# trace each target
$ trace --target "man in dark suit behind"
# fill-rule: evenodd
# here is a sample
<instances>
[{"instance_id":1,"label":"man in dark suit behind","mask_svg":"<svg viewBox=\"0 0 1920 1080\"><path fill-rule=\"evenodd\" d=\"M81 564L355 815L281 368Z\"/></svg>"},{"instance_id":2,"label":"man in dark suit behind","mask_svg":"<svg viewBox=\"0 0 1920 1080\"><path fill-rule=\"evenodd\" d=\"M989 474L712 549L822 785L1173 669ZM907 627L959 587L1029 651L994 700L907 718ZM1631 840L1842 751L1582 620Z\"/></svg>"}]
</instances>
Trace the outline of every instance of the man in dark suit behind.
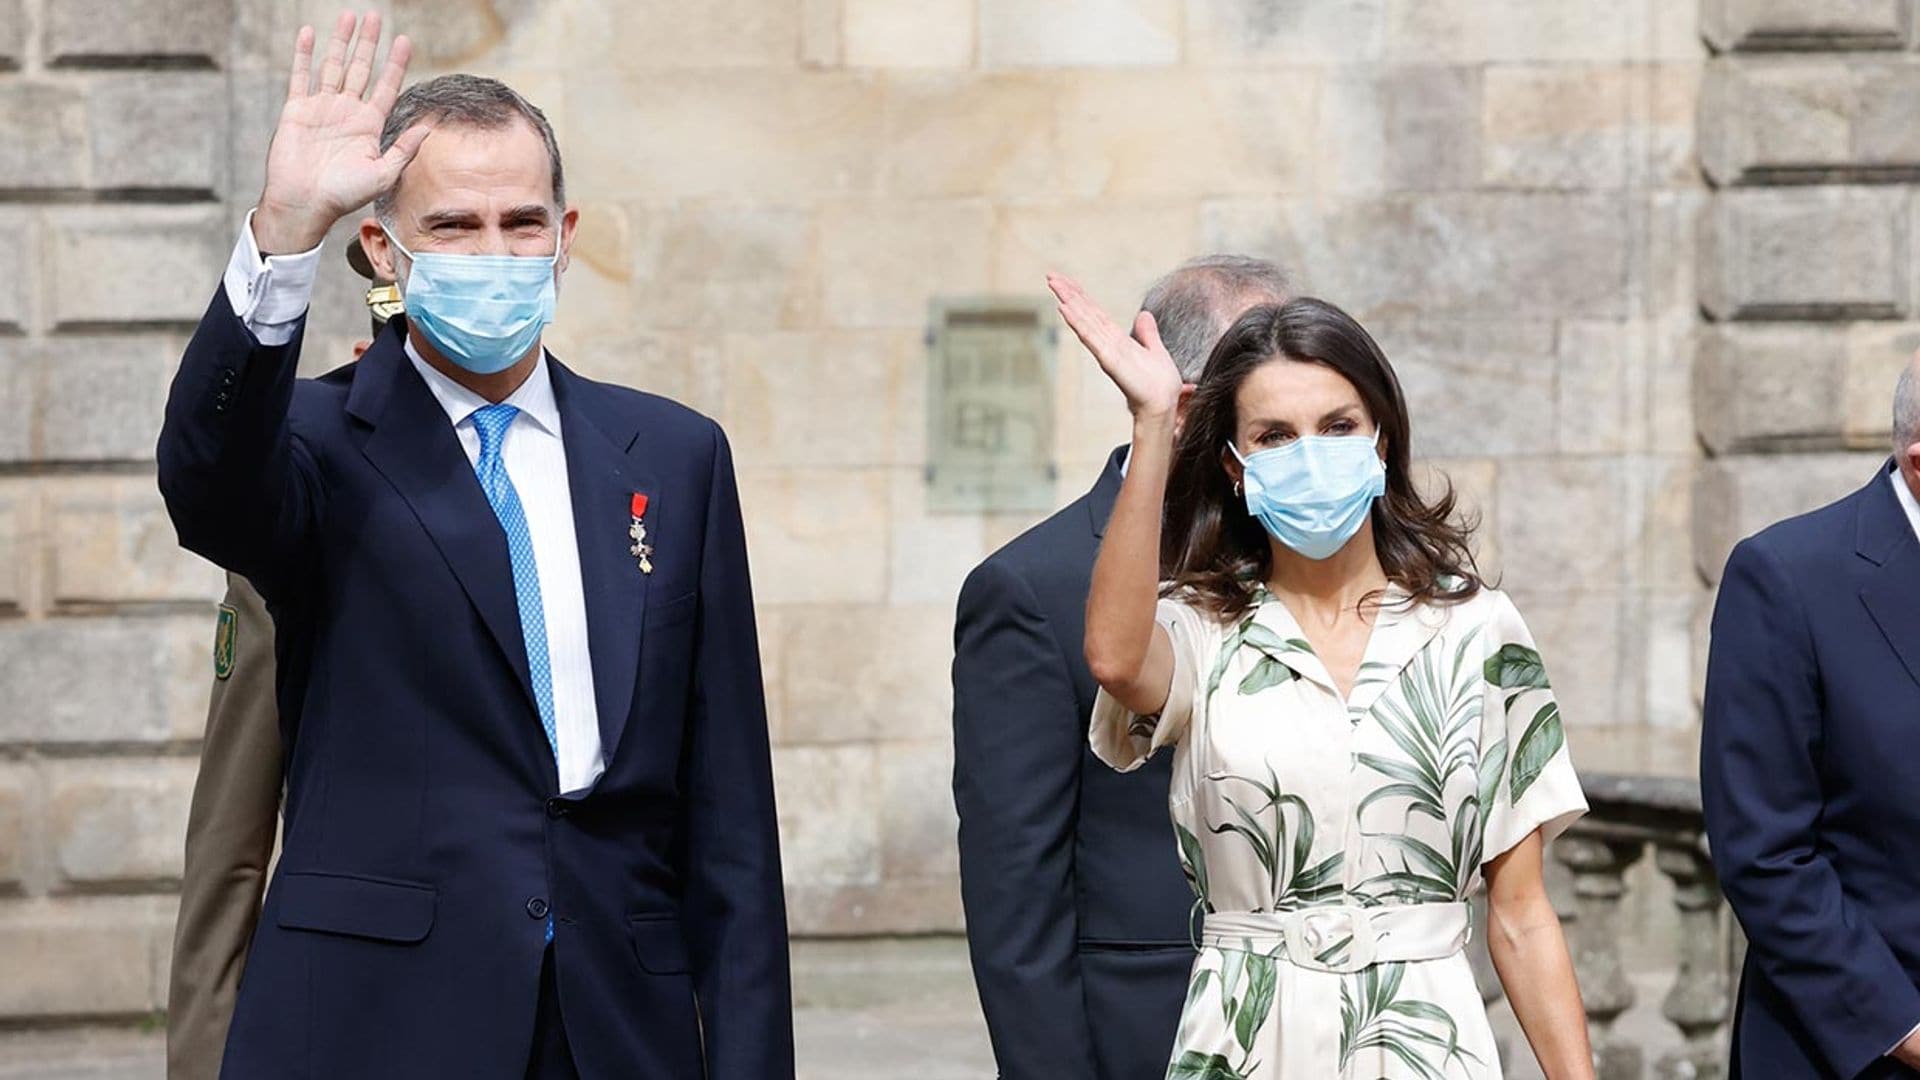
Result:
<instances>
[{"instance_id":1,"label":"man in dark suit behind","mask_svg":"<svg viewBox=\"0 0 1920 1080\"><path fill-rule=\"evenodd\" d=\"M1000 1074L1006 1080L1159 1080L1166 1071L1193 958L1190 916L1195 896L1180 870L1167 805L1171 765L1164 755L1133 773L1116 773L1088 750L1087 731L1097 687L1083 657L1084 616L1093 563L1125 469L1125 447L1115 450L1092 491L991 555L969 575L959 595L953 667L955 774L963 896L974 974ZM1220 334L1249 306L1287 300L1290 286L1279 267L1261 260L1218 254L1191 260L1152 286L1143 302L1189 382L1196 380Z\"/></svg>"},{"instance_id":2,"label":"man in dark suit behind","mask_svg":"<svg viewBox=\"0 0 1920 1080\"><path fill-rule=\"evenodd\" d=\"M1728 561L1714 615L1703 722L1702 793L1713 860L1729 900L1750 941L1734 1022L1731 1077L1736 1080L1920 1076L1920 803L1912 746L1920 721L1920 369L1918 357L1900 379L1894 412L1895 460L1856 493L1823 509L1775 525L1740 543Z\"/></svg>"},{"instance_id":3,"label":"man in dark suit behind","mask_svg":"<svg viewBox=\"0 0 1920 1080\"><path fill-rule=\"evenodd\" d=\"M312 30L302 30L261 196L172 384L158 449L159 484L182 544L254 583L273 615L285 781L283 842L241 979L221 1074L232 1077L611 1077L761 1080L793 1075L788 959L766 724L743 530L730 452L718 425L668 400L579 378L541 347L579 216L566 202L560 154L545 115L499 81L449 74L401 91L410 44L398 37L376 81L379 17L346 14L316 71ZM360 360L316 380L295 379L318 246L336 220L372 199L359 235L377 272L400 283L406 307Z\"/></svg>"}]
</instances>

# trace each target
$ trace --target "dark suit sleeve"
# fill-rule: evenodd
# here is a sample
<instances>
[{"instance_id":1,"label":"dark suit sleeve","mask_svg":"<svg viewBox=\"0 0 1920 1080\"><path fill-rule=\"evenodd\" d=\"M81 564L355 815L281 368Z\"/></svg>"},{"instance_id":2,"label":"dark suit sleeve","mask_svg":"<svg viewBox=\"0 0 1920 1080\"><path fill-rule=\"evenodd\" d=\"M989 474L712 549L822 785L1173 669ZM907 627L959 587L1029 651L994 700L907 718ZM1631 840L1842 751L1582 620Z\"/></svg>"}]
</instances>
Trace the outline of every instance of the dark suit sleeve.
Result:
<instances>
[{"instance_id":1,"label":"dark suit sleeve","mask_svg":"<svg viewBox=\"0 0 1920 1080\"><path fill-rule=\"evenodd\" d=\"M275 664L272 621L258 593L239 577L230 575L226 604L236 612L232 674L214 682L201 758L188 815L185 856L170 975L167 1024L168 1080L211 1080L218 1076L246 954L254 931L277 830L283 760L275 699Z\"/></svg>"},{"instance_id":2,"label":"dark suit sleeve","mask_svg":"<svg viewBox=\"0 0 1920 1080\"><path fill-rule=\"evenodd\" d=\"M716 426L699 591L692 716L684 765L687 898L683 919L692 953L710 1076L714 1080L773 1080L794 1075L790 972L767 721L743 525L732 459L725 437Z\"/></svg>"},{"instance_id":3,"label":"dark suit sleeve","mask_svg":"<svg viewBox=\"0 0 1920 1080\"><path fill-rule=\"evenodd\" d=\"M974 974L1001 1076L1007 1080L1093 1079L1095 1057L1081 981L1074 876L1074 839L1080 772L1086 738L1066 659L1039 610L1030 585L990 561L970 574L959 597L953 670L955 763L954 780L964 909Z\"/></svg>"},{"instance_id":4,"label":"dark suit sleeve","mask_svg":"<svg viewBox=\"0 0 1920 1080\"><path fill-rule=\"evenodd\" d=\"M1823 709L1812 641L1802 601L1779 559L1753 539L1737 547L1727 566L1714 613L1703 721L1702 795L1713 860L1726 894L1750 941L1750 957L1793 1009L1834 1075L1853 1077L1874 1063L1920 1022L1920 993L1871 921L1845 897L1836 871L1817 846L1822 810Z\"/></svg>"},{"instance_id":5,"label":"dark suit sleeve","mask_svg":"<svg viewBox=\"0 0 1920 1080\"><path fill-rule=\"evenodd\" d=\"M318 469L292 429L289 417L304 321L286 346L263 346L230 308L224 288L218 288L185 352L169 394L157 450L159 486L182 546L251 581L272 599L302 561L306 539L317 512Z\"/></svg>"}]
</instances>

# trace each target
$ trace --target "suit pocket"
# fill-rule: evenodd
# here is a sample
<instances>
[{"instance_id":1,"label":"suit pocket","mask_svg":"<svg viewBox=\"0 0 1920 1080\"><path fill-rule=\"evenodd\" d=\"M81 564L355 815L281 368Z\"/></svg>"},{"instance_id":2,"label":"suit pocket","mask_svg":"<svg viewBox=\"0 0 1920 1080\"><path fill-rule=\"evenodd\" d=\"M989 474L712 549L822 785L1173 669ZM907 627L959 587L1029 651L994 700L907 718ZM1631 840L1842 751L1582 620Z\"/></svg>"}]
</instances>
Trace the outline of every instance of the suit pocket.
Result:
<instances>
[{"instance_id":1,"label":"suit pocket","mask_svg":"<svg viewBox=\"0 0 1920 1080\"><path fill-rule=\"evenodd\" d=\"M394 880L309 872L284 873L278 884L278 926L287 929L312 931L400 943L417 943L427 937L435 918L438 891L429 885Z\"/></svg>"},{"instance_id":2,"label":"suit pocket","mask_svg":"<svg viewBox=\"0 0 1920 1080\"><path fill-rule=\"evenodd\" d=\"M694 591L674 599L650 605L644 618L644 626L650 630L658 630L678 625L692 620L697 610L698 592Z\"/></svg>"},{"instance_id":3,"label":"suit pocket","mask_svg":"<svg viewBox=\"0 0 1920 1080\"><path fill-rule=\"evenodd\" d=\"M632 915L628 918L630 939L635 956L643 970L656 975L684 974L690 972L690 962L678 918L672 915Z\"/></svg>"}]
</instances>

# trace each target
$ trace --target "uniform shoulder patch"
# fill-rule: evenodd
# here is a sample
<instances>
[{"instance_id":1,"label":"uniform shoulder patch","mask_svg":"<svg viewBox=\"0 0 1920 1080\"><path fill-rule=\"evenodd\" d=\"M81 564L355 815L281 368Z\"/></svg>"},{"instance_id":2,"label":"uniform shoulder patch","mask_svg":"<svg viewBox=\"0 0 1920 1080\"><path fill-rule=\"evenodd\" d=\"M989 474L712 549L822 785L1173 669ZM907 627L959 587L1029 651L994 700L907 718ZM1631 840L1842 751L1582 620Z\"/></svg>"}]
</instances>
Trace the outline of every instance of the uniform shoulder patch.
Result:
<instances>
[{"instance_id":1,"label":"uniform shoulder patch","mask_svg":"<svg viewBox=\"0 0 1920 1080\"><path fill-rule=\"evenodd\" d=\"M228 679L234 671L237 649L238 613L234 607L221 603L218 607L218 617L214 647L214 672L216 679L223 680Z\"/></svg>"}]
</instances>

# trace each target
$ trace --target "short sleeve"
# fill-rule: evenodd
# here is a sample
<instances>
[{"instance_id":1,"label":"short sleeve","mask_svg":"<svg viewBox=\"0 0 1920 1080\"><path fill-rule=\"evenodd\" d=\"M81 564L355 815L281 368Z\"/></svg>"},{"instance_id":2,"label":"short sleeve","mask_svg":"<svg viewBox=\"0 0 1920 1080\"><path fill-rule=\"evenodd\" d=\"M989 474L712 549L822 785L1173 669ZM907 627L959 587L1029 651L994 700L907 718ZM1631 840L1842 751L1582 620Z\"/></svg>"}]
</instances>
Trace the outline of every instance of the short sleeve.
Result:
<instances>
[{"instance_id":1,"label":"short sleeve","mask_svg":"<svg viewBox=\"0 0 1920 1080\"><path fill-rule=\"evenodd\" d=\"M1486 645L1484 668L1487 718L1481 760L1481 801L1486 810L1483 850L1483 863L1509 851L1539 828L1544 840L1552 840L1588 809L1567 747L1560 710L1543 661L1520 614L1504 593L1490 592L1492 609L1483 639Z\"/></svg>"},{"instance_id":2,"label":"short sleeve","mask_svg":"<svg viewBox=\"0 0 1920 1080\"><path fill-rule=\"evenodd\" d=\"M1193 607L1178 600L1162 598L1156 607L1156 623L1168 632L1171 647L1173 670L1167 700L1158 716L1140 716L1132 713L1103 689L1097 695L1090 724L1089 741L1096 756L1115 769L1126 773L1141 766L1155 751L1180 741L1191 722L1201 653L1207 640L1206 621Z\"/></svg>"}]
</instances>

